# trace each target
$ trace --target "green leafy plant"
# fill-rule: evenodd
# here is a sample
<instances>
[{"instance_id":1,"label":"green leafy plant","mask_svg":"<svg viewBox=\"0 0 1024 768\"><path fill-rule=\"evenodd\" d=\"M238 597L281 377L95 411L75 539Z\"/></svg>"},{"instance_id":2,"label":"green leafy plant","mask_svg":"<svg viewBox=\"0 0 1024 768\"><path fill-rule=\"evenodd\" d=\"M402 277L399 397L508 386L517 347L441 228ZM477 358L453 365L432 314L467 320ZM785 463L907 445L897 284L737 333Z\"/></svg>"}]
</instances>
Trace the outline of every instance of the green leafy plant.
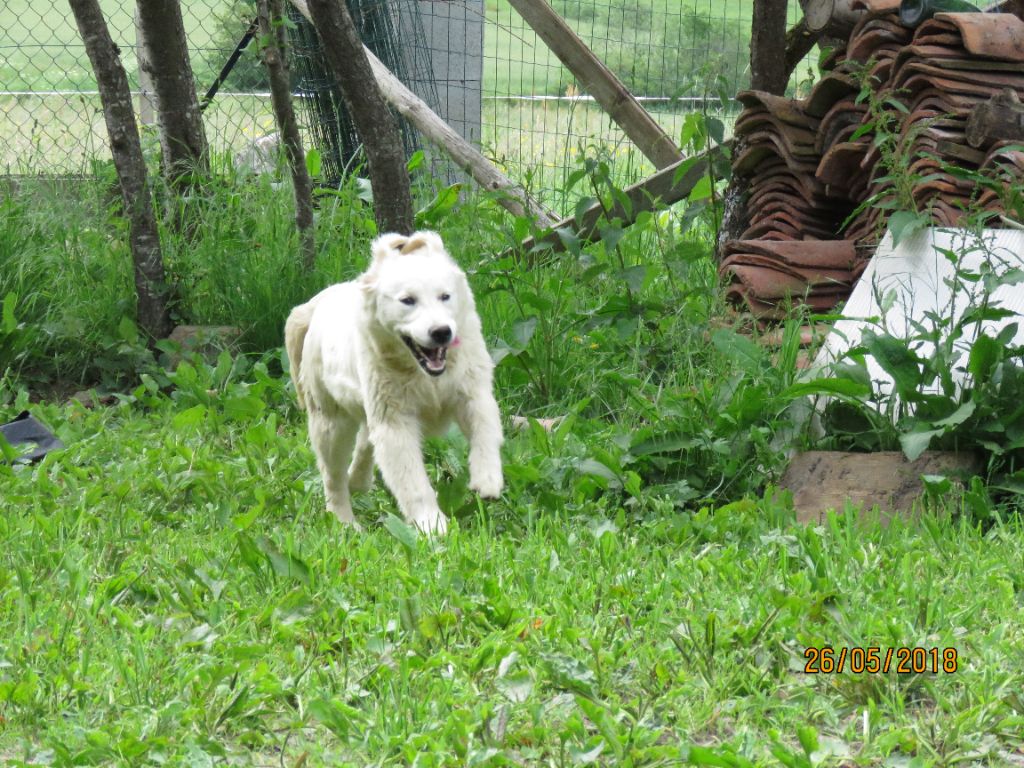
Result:
<instances>
[{"instance_id":1,"label":"green leafy plant","mask_svg":"<svg viewBox=\"0 0 1024 768\"><path fill-rule=\"evenodd\" d=\"M936 249L938 258L950 265L950 275L942 279L950 297L948 305L915 317L911 307L899 308L895 294L878 297L884 316L868 319L861 339L828 369L828 375L794 385L785 395L799 398L809 393L829 398L821 421L830 442L839 448L873 450L900 448L911 461L928 449L978 452L988 457L987 470L999 488L1018 490L1024 444L1024 368L1020 363L1022 349L1016 341L1020 327L1015 313L998 305L993 292L1024 282L1024 270L1001 261L981 232L967 233L960 247ZM905 334L892 329L885 316L897 312L907 313ZM869 367L873 360L888 378L890 384L873 382ZM966 265L977 260L976 268Z\"/></svg>"}]
</instances>

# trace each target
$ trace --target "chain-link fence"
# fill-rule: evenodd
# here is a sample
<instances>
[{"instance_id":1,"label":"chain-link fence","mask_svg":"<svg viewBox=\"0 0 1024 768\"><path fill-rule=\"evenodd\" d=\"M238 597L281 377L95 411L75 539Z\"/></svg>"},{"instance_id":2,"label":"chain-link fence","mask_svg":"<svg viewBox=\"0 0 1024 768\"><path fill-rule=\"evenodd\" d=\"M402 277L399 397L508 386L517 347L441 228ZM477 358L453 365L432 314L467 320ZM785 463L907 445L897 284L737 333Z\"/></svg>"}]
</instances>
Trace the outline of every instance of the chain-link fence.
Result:
<instances>
[{"instance_id":1,"label":"chain-link fence","mask_svg":"<svg viewBox=\"0 0 1024 768\"><path fill-rule=\"evenodd\" d=\"M539 193L558 188L581 153L600 152L614 161L618 177L629 182L652 169L505 0L404 0L416 7L433 70L432 94L442 116L517 179L530 181ZM752 0L553 0L553 6L606 64L625 82L670 134L677 137L686 114L696 109L719 109L721 94L731 95L746 85ZM95 81L67 4L6 0L0 11L0 174L88 174L91 162L109 157ZM276 129L255 47L250 45L204 114L210 145L223 157L232 157ZM199 93L211 84L252 20L252 4L245 0L189 0L182 5ZM128 0L100 0L134 90L140 88L136 51L135 4ZM798 2L791 0L791 16L795 17Z\"/></svg>"}]
</instances>

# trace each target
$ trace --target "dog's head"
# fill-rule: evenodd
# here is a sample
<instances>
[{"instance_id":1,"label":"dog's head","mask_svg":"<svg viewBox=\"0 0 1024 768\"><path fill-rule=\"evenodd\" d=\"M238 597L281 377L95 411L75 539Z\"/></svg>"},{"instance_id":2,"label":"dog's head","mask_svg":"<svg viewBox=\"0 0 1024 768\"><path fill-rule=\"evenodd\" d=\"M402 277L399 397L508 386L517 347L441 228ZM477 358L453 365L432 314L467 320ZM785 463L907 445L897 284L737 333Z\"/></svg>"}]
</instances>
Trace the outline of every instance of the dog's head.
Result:
<instances>
[{"instance_id":1,"label":"dog's head","mask_svg":"<svg viewBox=\"0 0 1024 768\"><path fill-rule=\"evenodd\" d=\"M395 233L379 236L372 245L372 264L359 280L367 298L367 305L375 331L401 340L422 369L431 376L440 376L446 370L448 350L459 345L459 329L472 305L472 299L465 276L447 253L439 236L435 232L421 231L407 237Z\"/></svg>"}]
</instances>

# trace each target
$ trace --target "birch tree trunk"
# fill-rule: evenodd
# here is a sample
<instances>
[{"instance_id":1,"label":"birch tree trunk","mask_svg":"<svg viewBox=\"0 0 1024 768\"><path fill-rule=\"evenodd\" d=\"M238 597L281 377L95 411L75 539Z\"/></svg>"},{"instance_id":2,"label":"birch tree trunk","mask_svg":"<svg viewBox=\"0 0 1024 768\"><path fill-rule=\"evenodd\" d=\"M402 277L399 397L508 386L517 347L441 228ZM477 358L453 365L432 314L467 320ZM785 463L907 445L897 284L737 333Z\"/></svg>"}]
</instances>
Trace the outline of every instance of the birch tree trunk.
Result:
<instances>
[{"instance_id":1,"label":"birch tree trunk","mask_svg":"<svg viewBox=\"0 0 1024 768\"><path fill-rule=\"evenodd\" d=\"M403 144L397 120L390 111L377 83L352 19L344 0L310 0L308 6L323 44L325 56L337 80L367 157L374 199L375 215L379 231L409 234L413 231L413 212L410 185Z\"/></svg>"},{"instance_id":2,"label":"birch tree trunk","mask_svg":"<svg viewBox=\"0 0 1024 768\"><path fill-rule=\"evenodd\" d=\"M284 0L257 0L261 43L264 61L268 74L273 108L277 125L289 164L293 185L296 227L299 234L303 266L309 271L313 269L315 258L315 238L311 180L308 172L298 124L293 107L289 69L286 53L286 36L284 24Z\"/></svg>"},{"instance_id":3,"label":"birch tree trunk","mask_svg":"<svg viewBox=\"0 0 1024 768\"><path fill-rule=\"evenodd\" d=\"M138 19L143 43L140 47L140 68L150 76L155 94L162 155L162 167L164 175L171 187L179 193L186 191L209 173L208 145L201 117L195 82L189 56L179 0L138 0Z\"/></svg>"},{"instance_id":4,"label":"birch tree trunk","mask_svg":"<svg viewBox=\"0 0 1024 768\"><path fill-rule=\"evenodd\" d=\"M137 323L153 340L166 337L171 327L164 268L153 205L127 77L119 56L119 50L112 40L97 0L68 0L96 77L115 166L129 223L129 238L137 296Z\"/></svg>"}]
</instances>

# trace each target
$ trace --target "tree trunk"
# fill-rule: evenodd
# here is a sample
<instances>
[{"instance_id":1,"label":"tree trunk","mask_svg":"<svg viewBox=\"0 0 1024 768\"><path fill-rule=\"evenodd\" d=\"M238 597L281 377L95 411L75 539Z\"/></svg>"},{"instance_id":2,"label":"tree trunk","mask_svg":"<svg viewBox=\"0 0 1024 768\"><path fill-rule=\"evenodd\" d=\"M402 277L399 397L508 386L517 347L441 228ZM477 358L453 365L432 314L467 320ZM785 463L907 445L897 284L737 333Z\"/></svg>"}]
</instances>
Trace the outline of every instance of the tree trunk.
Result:
<instances>
[{"instance_id":1,"label":"tree trunk","mask_svg":"<svg viewBox=\"0 0 1024 768\"><path fill-rule=\"evenodd\" d=\"M128 81L119 57L119 51L111 38L97 0L68 0L97 80L113 157L129 222L129 237L137 295L137 321L139 326L154 339L166 337L171 327L163 261L150 191L147 185L146 168L136 123Z\"/></svg>"},{"instance_id":2,"label":"tree trunk","mask_svg":"<svg viewBox=\"0 0 1024 768\"><path fill-rule=\"evenodd\" d=\"M755 0L753 9L752 34L750 47L751 79L751 89L778 95L784 95L790 74L786 70L786 31L788 0Z\"/></svg>"},{"instance_id":3,"label":"tree trunk","mask_svg":"<svg viewBox=\"0 0 1024 768\"><path fill-rule=\"evenodd\" d=\"M804 58L813 48L821 37L821 33L810 31L806 19L801 19L796 26L788 30L786 38L785 68L787 80L793 73Z\"/></svg>"},{"instance_id":4,"label":"tree trunk","mask_svg":"<svg viewBox=\"0 0 1024 768\"><path fill-rule=\"evenodd\" d=\"M309 271L313 270L315 258L315 238L311 179L307 169L299 128L293 107L289 69L286 54L286 41L283 0L258 0L257 4L263 57L268 74L272 103L278 128L291 171L295 206L295 220L300 239L303 266Z\"/></svg>"},{"instance_id":5,"label":"tree trunk","mask_svg":"<svg viewBox=\"0 0 1024 768\"><path fill-rule=\"evenodd\" d=\"M204 130L189 56L179 0L138 0L138 18L142 39L139 52L141 69L150 76L156 97L162 156L162 166L165 177L174 191L184 192L209 173L208 145Z\"/></svg>"},{"instance_id":6,"label":"tree trunk","mask_svg":"<svg viewBox=\"0 0 1024 768\"><path fill-rule=\"evenodd\" d=\"M410 90L364 45L363 50L367 57L379 88L386 101L428 140L447 154L459 168L465 171L485 190L503 193L496 197L496 202L514 215L533 218L536 225L543 229L552 228L561 217L531 198L525 190L506 176L489 160L430 109L428 105ZM310 23L314 23L306 0L291 0L292 4Z\"/></svg>"},{"instance_id":7,"label":"tree trunk","mask_svg":"<svg viewBox=\"0 0 1024 768\"><path fill-rule=\"evenodd\" d=\"M318 33L323 43L325 56L338 83L366 153L374 199L375 215L379 231L409 234L413 231L413 212L410 185L403 144L397 120L390 111L379 89L352 19L344 0L311 0L308 4Z\"/></svg>"}]
</instances>

